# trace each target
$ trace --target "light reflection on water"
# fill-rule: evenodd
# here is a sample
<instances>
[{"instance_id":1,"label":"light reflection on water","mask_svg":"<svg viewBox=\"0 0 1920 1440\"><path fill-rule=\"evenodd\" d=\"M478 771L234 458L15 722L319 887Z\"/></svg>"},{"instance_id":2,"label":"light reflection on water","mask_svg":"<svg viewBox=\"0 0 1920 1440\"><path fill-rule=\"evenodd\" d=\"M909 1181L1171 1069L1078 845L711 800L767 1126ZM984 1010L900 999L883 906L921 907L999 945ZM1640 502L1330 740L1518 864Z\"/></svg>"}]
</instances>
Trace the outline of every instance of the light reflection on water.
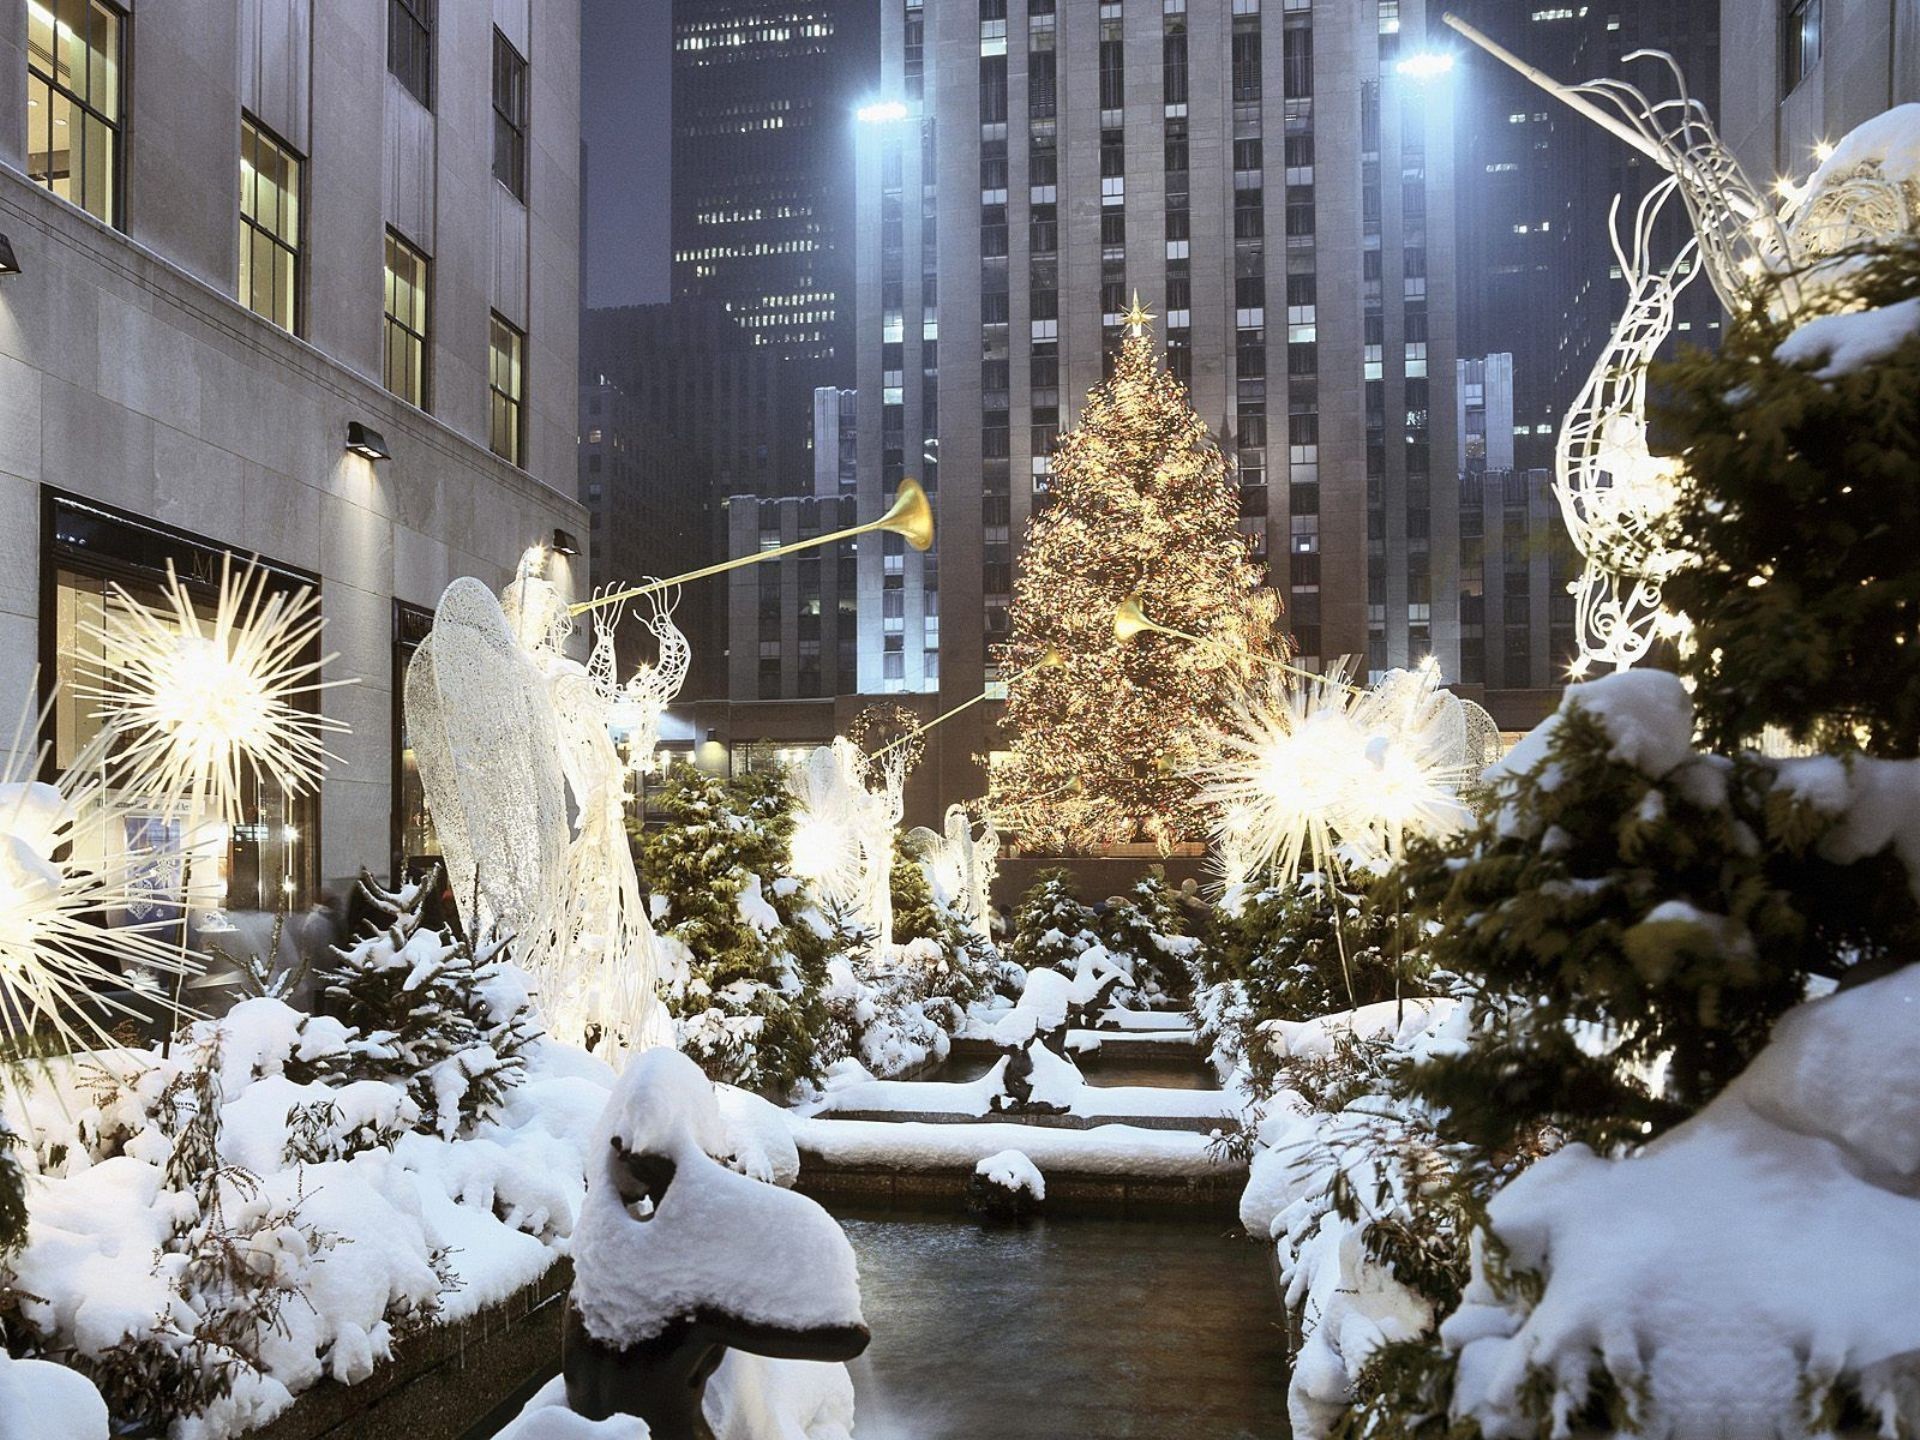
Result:
<instances>
[{"instance_id":1,"label":"light reflection on water","mask_svg":"<svg viewBox=\"0 0 1920 1440\"><path fill-rule=\"evenodd\" d=\"M857 1394L856 1440L1232 1440L1274 1440L1287 1434L1285 1333L1263 1250L1218 1222L1058 1219L989 1230L960 1217L878 1214L838 1211L860 1258L863 1302L875 1341L852 1368Z\"/></svg>"}]
</instances>

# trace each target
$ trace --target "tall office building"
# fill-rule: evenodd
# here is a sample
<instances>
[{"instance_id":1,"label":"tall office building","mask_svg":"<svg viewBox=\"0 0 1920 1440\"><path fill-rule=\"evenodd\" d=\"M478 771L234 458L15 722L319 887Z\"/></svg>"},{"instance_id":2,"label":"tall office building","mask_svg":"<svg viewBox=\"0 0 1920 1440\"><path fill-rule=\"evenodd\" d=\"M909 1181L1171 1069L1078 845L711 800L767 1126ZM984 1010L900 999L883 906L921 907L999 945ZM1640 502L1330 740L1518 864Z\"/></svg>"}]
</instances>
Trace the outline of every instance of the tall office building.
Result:
<instances>
[{"instance_id":1,"label":"tall office building","mask_svg":"<svg viewBox=\"0 0 1920 1440\"><path fill-rule=\"evenodd\" d=\"M579 4L510 0L472 8L404 0L319 5L289 0L206 0L136 19L104 0L0 6L0 227L19 266L0 283L0 702L16 709L35 684L74 680L121 588L151 600L172 566L201 608L213 604L223 555L258 556L270 588L318 590L331 678L359 681L309 698L352 729L327 742L340 757L316 797L248 782L243 815L214 858L230 910L302 908L323 880L336 884L435 849L397 702L406 665L448 580L469 574L500 586L529 546L586 530L574 493L577 347ZM98 723L69 683L51 710L51 765L66 765Z\"/></svg>"},{"instance_id":2,"label":"tall office building","mask_svg":"<svg viewBox=\"0 0 1920 1440\"><path fill-rule=\"evenodd\" d=\"M1552 468L1556 433L1622 312L1626 292L1609 233L1609 211L1618 195L1620 227L1630 247L1634 207L1665 172L1512 69L1470 45L1454 39L1459 110L1458 218L1459 332L1462 355L1512 355L1515 461L1521 470ZM1650 49L1673 55L1693 97L1718 114L1720 1L1612 0L1606 5L1546 3L1542 0L1459 0L1450 8L1523 59L1568 84L1610 75L1638 85L1656 102L1677 94L1672 74L1655 59L1624 60L1635 50ZM1668 354L1682 345L1717 346L1722 318L1717 298L1702 275L1682 292ZM1662 250L1675 255L1692 234L1681 204L1671 201L1657 239ZM1726 9L1751 25L1753 10L1730 0Z\"/></svg>"},{"instance_id":3,"label":"tall office building","mask_svg":"<svg viewBox=\"0 0 1920 1440\"><path fill-rule=\"evenodd\" d=\"M1897 104L1920 102L1920 0L1889 0L1885 4L1841 3L1830 0L1786 0L1775 8L1756 10L1728 0L1722 12L1721 129L1725 139L1757 185L1781 176L1803 181L1815 162L1815 147L1836 140L1863 121Z\"/></svg>"},{"instance_id":4,"label":"tall office building","mask_svg":"<svg viewBox=\"0 0 1920 1440\"><path fill-rule=\"evenodd\" d=\"M880 16L883 99L859 142L858 355L861 512L872 513L903 474L918 474L937 498L939 543L924 557L887 542L859 550L860 689L939 692L941 709L972 697L993 678L990 646L1006 635L1018 546L1032 508L1045 502L1051 446L1102 373L1134 291L1155 311L1168 358L1238 469L1244 529L1280 590L1305 664L1352 654L1371 670L1437 655L1451 679L1459 668L1452 232L1454 82L1422 61L1437 19L1421 0L972 0L942 5L886 0ZM925 770L941 799L965 798L985 788L975 759L994 747L984 706L934 731Z\"/></svg>"},{"instance_id":5,"label":"tall office building","mask_svg":"<svg viewBox=\"0 0 1920 1440\"><path fill-rule=\"evenodd\" d=\"M672 279L674 297L716 302L742 342L775 355L791 372L775 409L782 430L805 440L812 390L817 386L851 382L854 197L851 164L853 114L872 90L877 74L877 0L673 0ZM777 456L778 490L754 492L804 494L812 487L805 456Z\"/></svg>"},{"instance_id":6,"label":"tall office building","mask_svg":"<svg viewBox=\"0 0 1920 1440\"><path fill-rule=\"evenodd\" d=\"M712 485L704 466L685 444L646 416L623 389L598 375L580 386L578 496L588 512L591 585L597 592L683 572L700 562L720 522ZM723 684L723 661L714 644L694 645L690 670L681 692L691 698L717 695ZM623 673L657 658L657 646L637 620L615 630ZM683 630L698 627L709 608L696 596L675 615Z\"/></svg>"},{"instance_id":7,"label":"tall office building","mask_svg":"<svg viewBox=\"0 0 1920 1440\"><path fill-rule=\"evenodd\" d=\"M1573 649L1573 600L1566 587L1580 566L1553 493L1551 468L1520 465L1514 419L1515 363L1511 353L1457 362L1461 658L1460 679L1507 730L1528 729L1553 708Z\"/></svg>"}]
</instances>

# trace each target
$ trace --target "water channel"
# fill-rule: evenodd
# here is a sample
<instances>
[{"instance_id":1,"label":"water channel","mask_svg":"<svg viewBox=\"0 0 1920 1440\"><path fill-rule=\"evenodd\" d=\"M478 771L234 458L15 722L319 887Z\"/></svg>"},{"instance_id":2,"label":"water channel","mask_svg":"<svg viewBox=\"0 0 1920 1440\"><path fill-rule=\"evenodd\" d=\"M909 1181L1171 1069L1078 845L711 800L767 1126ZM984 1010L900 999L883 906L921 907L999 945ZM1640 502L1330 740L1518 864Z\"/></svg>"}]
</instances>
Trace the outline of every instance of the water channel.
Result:
<instances>
[{"instance_id":1,"label":"water channel","mask_svg":"<svg viewBox=\"0 0 1920 1440\"><path fill-rule=\"evenodd\" d=\"M1020 1227L986 1228L960 1216L837 1211L860 1258L862 1299L875 1338L867 1354L851 1366L857 1394L857 1440L1271 1440L1287 1436L1285 1333L1264 1250L1221 1221L1047 1218Z\"/></svg>"}]
</instances>

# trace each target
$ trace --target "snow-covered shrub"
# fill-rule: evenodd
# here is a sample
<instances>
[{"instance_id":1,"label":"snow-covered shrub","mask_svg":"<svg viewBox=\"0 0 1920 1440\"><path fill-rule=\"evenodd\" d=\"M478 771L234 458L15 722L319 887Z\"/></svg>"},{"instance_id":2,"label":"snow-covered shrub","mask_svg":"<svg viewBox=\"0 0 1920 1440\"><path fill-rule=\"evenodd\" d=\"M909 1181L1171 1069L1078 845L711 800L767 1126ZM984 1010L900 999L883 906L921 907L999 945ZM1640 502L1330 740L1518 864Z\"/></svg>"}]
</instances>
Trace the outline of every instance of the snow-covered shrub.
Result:
<instances>
[{"instance_id":1,"label":"snow-covered shrub","mask_svg":"<svg viewBox=\"0 0 1920 1440\"><path fill-rule=\"evenodd\" d=\"M1543 1161L1492 1199L1488 1230L1504 1251L1499 1267L1481 1243L1464 1301L1440 1332L1457 1367L1452 1416L1487 1436L1532 1435L1587 1425L1694 1440L1731 1436L1911 1435L1920 1432L1920 1306L1915 1306L1912 1259L1920 1250L1920 1055L1913 1019L1920 1010L1920 965L1803 1005L1781 1019L1766 1050L1702 1112L1630 1157L1604 1158L1577 1144Z\"/></svg>"},{"instance_id":2,"label":"snow-covered shrub","mask_svg":"<svg viewBox=\"0 0 1920 1440\"><path fill-rule=\"evenodd\" d=\"M1500 768L1493 812L1453 846L1416 845L1396 877L1408 914L1434 926L1427 944L1434 964L1462 978L1476 1017L1472 1044L1424 1063L1409 1077L1416 1092L1445 1110L1448 1136L1496 1151L1544 1123L1599 1146L1641 1142L1705 1104L1760 1050L1776 1018L1803 995L1810 976L1906 951L1920 938L1920 915L1898 858L1888 800L1912 800L1917 776L1887 762L1716 757L1693 750L1694 713L1678 677L1639 669L1568 688L1560 709L1509 755Z\"/></svg>"},{"instance_id":3,"label":"snow-covered shrub","mask_svg":"<svg viewBox=\"0 0 1920 1440\"><path fill-rule=\"evenodd\" d=\"M1681 666L1694 679L1703 730L1712 747L1728 754L1774 727L1825 750L1855 748L1894 758L1920 755L1920 647L1913 644L1920 583L1912 542L1920 532L1920 247L1910 243L1861 257L1840 289L1805 291L1791 323L1757 310L1731 323L1718 352L1697 352L1657 371L1668 440L1686 459L1669 538L1687 558L1666 586L1667 599L1695 625L1694 644Z\"/></svg>"},{"instance_id":4,"label":"snow-covered shrub","mask_svg":"<svg viewBox=\"0 0 1920 1440\"><path fill-rule=\"evenodd\" d=\"M1156 867L1097 919L1101 942L1129 973L1128 993L1142 1002L1175 1003L1187 994L1190 985L1187 963L1201 948L1198 940L1188 936L1179 904L1161 869Z\"/></svg>"},{"instance_id":5,"label":"snow-covered shrub","mask_svg":"<svg viewBox=\"0 0 1920 1440\"><path fill-rule=\"evenodd\" d=\"M715 1080L784 1095L797 1084L817 1077L830 1050L829 1017L824 999L831 930L788 865L793 800L779 775L754 773L726 780L682 767L659 799L667 820L641 837L641 876L670 963L661 983L661 996L676 1024L678 1043Z\"/></svg>"},{"instance_id":6,"label":"snow-covered shrub","mask_svg":"<svg viewBox=\"0 0 1920 1440\"><path fill-rule=\"evenodd\" d=\"M1055 868L1042 871L1022 898L1015 916L1014 934L1007 953L1016 964L1026 968L1052 967L1070 974L1077 956L1099 942L1096 915L1075 896L1071 875L1063 869Z\"/></svg>"},{"instance_id":7,"label":"snow-covered shrub","mask_svg":"<svg viewBox=\"0 0 1920 1440\"><path fill-rule=\"evenodd\" d=\"M1248 895L1233 914L1222 914L1215 925L1214 944L1200 949L1191 962L1195 1019L1229 1067L1243 1066L1256 1093L1268 1093L1275 1075L1271 1050L1254 1042L1257 1030L1268 1022L1303 1020L1398 997L1406 998L1426 994L1424 951L1411 943L1412 927L1397 923L1393 912L1370 904L1365 894L1308 873L1295 886L1268 888Z\"/></svg>"},{"instance_id":8,"label":"snow-covered shrub","mask_svg":"<svg viewBox=\"0 0 1920 1440\"><path fill-rule=\"evenodd\" d=\"M518 973L494 961L499 945L477 956L450 932L427 929L421 916L426 884L387 893L363 873L360 884L374 908L390 918L386 930L334 952L338 965L321 976L330 1013L358 1032L346 1042L346 1055L329 1066L331 1074L348 1079L393 1081L406 1087L419 1113L421 1127L448 1138L467 1131L477 1120L494 1114L524 1069L523 1051L536 1033L526 992Z\"/></svg>"},{"instance_id":9,"label":"snow-covered shrub","mask_svg":"<svg viewBox=\"0 0 1920 1440\"><path fill-rule=\"evenodd\" d=\"M584 1192L584 1146L612 1076L587 1055L535 1038L525 1050L526 1072L495 1113L451 1141L421 1121L408 1074L349 1079L361 1033L333 1017L304 1015L274 998L254 998L187 1030L170 1057L130 1049L49 1062L32 1086L1 1093L30 1198L26 1243L0 1259L0 1327L14 1356L48 1358L93 1381L122 1430L220 1440L263 1426L318 1380L363 1381L411 1326L472 1315L528 1284L551 1266ZM12 1437L14 1420L0 1396L0 1432Z\"/></svg>"}]
</instances>

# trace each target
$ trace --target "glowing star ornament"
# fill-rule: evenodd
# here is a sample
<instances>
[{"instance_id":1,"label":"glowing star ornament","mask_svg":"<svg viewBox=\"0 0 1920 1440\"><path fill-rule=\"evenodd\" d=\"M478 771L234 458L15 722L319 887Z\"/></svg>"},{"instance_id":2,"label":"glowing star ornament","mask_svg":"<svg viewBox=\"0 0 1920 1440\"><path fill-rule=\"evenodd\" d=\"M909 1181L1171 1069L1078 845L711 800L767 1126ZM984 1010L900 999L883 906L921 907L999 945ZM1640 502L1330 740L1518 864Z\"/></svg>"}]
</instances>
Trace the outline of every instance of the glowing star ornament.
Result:
<instances>
[{"instance_id":1,"label":"glowing star ornament","mask_svg":"<svg viewBox=\"0 0 1920 1440\"><path fill-rule=\"evenodd\" d=\"M1216 844L1229 859L1227 880L1240 885L1262 868L1278 883L1295 882L1304 868L1329 873L1398 859L1413 835L1438 836L1456 832L1470 819L1461 795L1485 757L1484 729L1452 694L1440 688L1438 667L1429 663L1413 671L1391 671L1368 690L1357 690L1338 672L1309 677L1275 666L1237 700L1231 725L1219 735L1215 757L1202 772L1203 798L1217 808Z\"/></svg>"},{"instance_id":2,"label":"glowing star ornament","mask_svg":"<svg viewBox=\"0 0 1920 1440\"><path fill-rule=\"evenodd\" d=\"M806 881L826 904L839 909L855 909L862 895L862 837L870 827L870 815L879 801L867 791L864 781L865 761L856 743L841 736L832 745L815 748L804 765L790 774L787 782L796 802L795 824L789 847L793 873Z\"/></svg>"},{"instance_id":3,"label":"glowing star ornament","mask_svg":"<svg viewBox=\"0 0 1920 1440\"><path fill-rule=\"evenodd\" d=\"M103 839L123 833L124 808L101 784L101 763L115 736L105 730L75 758L56 785L31 781L46 753L25 743L36 712L25 706L0 782L0 1061L18 1058L31 1035L52 1035L66 1050L111 1049L117 1044L103 1022L116 1014L138 1020L137 1011L111 998L113 990L152 989L155 974L194 972L198 964L172 944L175 922L111 923L154 900L152 858L138 853L106 854Z\"/></svg>"},{"instance_id":4,"label":"glowing star ornament","mask_svg":"<svg viewBox=\"0 0 1920 1440\"><path fill-rule=\"evenodd\" d=\"M302 698L350 681L317 678L334 656L315 654L324 623L314 591L269 589L267 573L254 561L236 575L231 554L225 554L213 615L203 619L170 563L160 605L149 608L117 585L111 587L102 622L82 626L101 648L95 681L81 690L122 736L114 754L115 784L171 812L185 807L193 823L207 819L239 823L246 779L268 783L293 796L315 790L330 758L323 737L348 727L307 707Z\"/></svg>"}]
</instances>

